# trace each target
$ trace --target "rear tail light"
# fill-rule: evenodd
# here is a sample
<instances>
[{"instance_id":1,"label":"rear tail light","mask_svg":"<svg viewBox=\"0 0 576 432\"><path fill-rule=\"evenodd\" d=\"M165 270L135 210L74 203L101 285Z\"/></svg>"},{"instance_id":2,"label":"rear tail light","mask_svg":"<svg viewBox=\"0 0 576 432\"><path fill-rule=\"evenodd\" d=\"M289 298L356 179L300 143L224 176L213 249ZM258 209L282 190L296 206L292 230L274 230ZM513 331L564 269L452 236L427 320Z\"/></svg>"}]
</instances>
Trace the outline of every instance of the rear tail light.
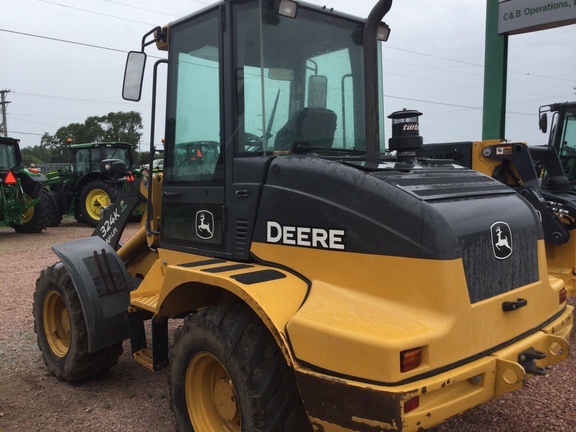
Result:
<instances>
[{"instance_id":1,"label":"rear tail light","mask_svg":"<svg viewBox=\"0 0 576 432\"><path fill-rule=\"evenodd\" d=\"M400 353L400 366L401 372L407 372L417 368L421 365L422 361L422 348L414 348L416 349L405 350Z\"/></svg>"},{"instance_id":2,"label":"rear tail light","mask_svg":"<svg viewBox=\"0 0 576 432\"><path fill-rule=\"evenodd\" d=\"M564 304L562 303L566 302L567 296L567 292L565 288L562 288L559 292L559 304Z\"/></svg>"},{"instance_id":3,"label":"rear tail light","mask_svg":"<svg viewBox=\"0 0 576 432\"><path fill-rule=\"evenodd\" d=\"M406 414L410 412L419 407L419 396L417 396L409 400L404 403L404 413Z\"/></svg>"}]
</instances>

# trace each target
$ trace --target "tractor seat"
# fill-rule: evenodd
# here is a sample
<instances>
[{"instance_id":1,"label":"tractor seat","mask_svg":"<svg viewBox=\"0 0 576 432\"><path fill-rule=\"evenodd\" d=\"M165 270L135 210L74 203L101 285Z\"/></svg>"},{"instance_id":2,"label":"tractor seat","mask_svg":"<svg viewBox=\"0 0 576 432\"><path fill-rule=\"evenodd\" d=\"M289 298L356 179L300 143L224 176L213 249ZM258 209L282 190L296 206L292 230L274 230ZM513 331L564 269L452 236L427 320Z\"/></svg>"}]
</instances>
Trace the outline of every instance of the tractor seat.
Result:
<instances>
[{"instance_id":1,"label":"tractor seat","mask_svg":"<svg viewBox=\"0 0 576 432\"><path fill-rule=\"evenodd\" d=\"M337 117L333 111L325 108L308 107L294 113L286 124L278 131L275 142L275 150L285 150L292 151L294 143L300 143L312 147L329 148L332 146L336 129Z\"/></svg>"}]
</instances>

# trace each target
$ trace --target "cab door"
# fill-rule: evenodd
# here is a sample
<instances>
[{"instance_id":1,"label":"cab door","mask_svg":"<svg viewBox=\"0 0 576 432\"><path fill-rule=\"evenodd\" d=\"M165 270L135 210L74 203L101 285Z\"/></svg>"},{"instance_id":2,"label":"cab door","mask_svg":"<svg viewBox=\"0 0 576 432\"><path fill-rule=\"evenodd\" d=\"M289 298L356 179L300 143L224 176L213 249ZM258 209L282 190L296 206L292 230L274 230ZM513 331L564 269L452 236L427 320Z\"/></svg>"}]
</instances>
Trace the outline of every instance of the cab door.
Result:
<instances>
[{"instance_id":1,"label":"cab door","mask_svg":"<svg viewBox=\"0 0 576 432\"><path fill-rule=\"evenodd\" d=\"M173 24L169 32L168 100L164 163L164 180L162 204L161 237L161 247L180 250L201 249L197 253L214 255L225 251L225 221L224 160L221 132L223 121L223 114L220 108L222 83L220 69L219 10L215 8L202 15Z\"/></svg>"}]
</instances>

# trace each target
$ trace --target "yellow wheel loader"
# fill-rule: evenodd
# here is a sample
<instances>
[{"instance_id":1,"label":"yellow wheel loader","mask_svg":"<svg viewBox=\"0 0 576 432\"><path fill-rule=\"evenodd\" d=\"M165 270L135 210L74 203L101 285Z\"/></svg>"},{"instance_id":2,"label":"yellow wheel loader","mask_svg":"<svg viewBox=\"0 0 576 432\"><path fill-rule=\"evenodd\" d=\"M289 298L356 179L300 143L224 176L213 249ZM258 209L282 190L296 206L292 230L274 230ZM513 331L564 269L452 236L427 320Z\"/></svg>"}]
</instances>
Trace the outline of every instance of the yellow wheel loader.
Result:
<instances>
[{"instance_id":1,"label":"yellow wheel loader","mask_svg":"<svg viewBox=\"0 0 576 432\"><path fill-rule=\"evenodd\" d=\"M124 220L118 204L109 209L92 237L52 247L61 261L43 271L37 283L34 313L38 342L48 369L61 380L85 379L113 366L127 337L135 360L153 370L170 365L171 404L179 431L417 431L429 428L495 397L522 388L527 378L547 373L547 367L568 358L574 308L568 305L563 281L548 276L543 229L535 209L509 187L481 173L441 160L416 160L412 155L423 146L413 112L394 117L394 133L389 143L396 157L381 155L381 44L391 30L382 20L392 1L379 0L366 20L304 2L289 0L232 0L221 2L144 35L140 52L130 53L126 66L124 98L139 100L146 47L154 44L168 55L154 64L154 90L158 68L167 67L167 102L163 173L150 171L140 186L148 206L141 230L122 245L117 241ZM168 322L183 320L171 343Z\"/></svg>"}]
</instances>

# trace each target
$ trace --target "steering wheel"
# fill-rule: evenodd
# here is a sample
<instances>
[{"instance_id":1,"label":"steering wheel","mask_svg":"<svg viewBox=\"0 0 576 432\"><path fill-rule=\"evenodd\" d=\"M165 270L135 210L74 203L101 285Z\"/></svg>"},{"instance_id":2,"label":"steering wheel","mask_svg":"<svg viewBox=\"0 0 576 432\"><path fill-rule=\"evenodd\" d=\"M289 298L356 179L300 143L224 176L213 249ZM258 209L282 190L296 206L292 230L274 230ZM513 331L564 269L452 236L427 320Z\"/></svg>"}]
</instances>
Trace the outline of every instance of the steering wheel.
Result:
<instances>
[{"instance_id":1,"label":"steering wheel","mask_svg":"<svg viewBox=\"0 0 576 432\"><path fill-rule=\"evenodd\" d=\"M245 135L245 148L247 152L255 153L257 152L261 152L263 149L263 141L262 137L252 133L246 132Z\"/></svg>"}]
</instances>

